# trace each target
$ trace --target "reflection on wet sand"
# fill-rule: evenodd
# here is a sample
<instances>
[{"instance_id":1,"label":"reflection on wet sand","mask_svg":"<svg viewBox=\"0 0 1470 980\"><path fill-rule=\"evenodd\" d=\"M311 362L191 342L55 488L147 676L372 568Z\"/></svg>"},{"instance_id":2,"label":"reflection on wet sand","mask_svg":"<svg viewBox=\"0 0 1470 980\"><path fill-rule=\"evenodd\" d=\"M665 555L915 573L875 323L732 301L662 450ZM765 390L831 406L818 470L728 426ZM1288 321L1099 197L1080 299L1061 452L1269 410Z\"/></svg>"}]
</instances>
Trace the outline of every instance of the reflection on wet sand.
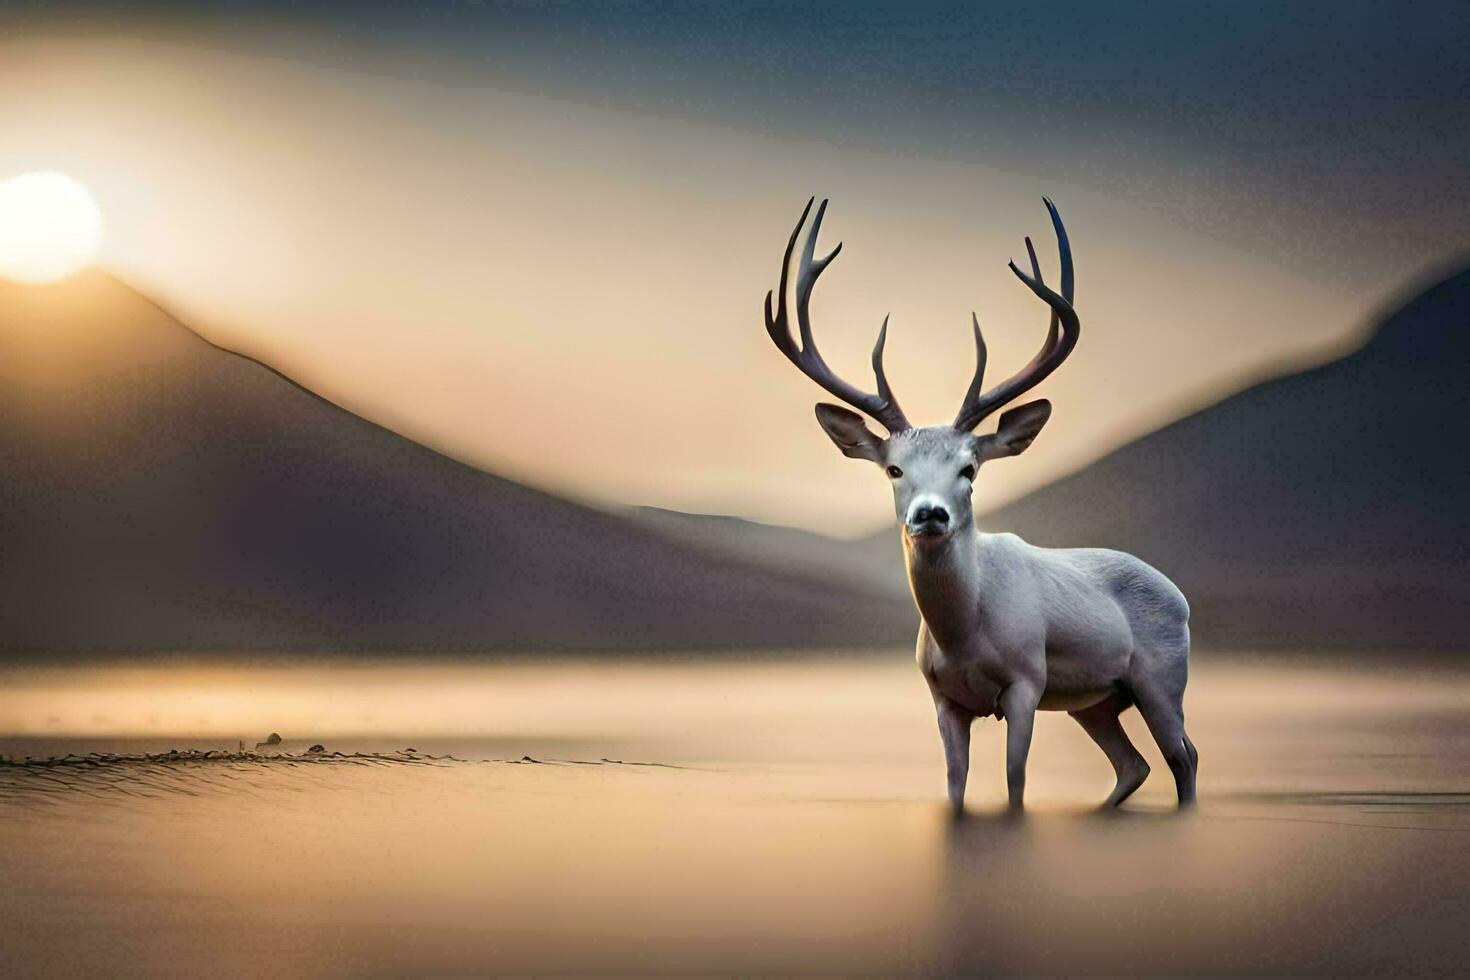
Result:
<instances>
[{"instance_id":1,"label":"reflection on wet sand","mask_svg":"<svg viewBox=\"0 0 1470 980\"><path fill-rule=\"evenodd\" d=\"M1453 672L1355 671L1313 662L1205 663L1196 670L1187 707L1202 757L1201 808L1175 815L1163 762L1127 810L1098 812L1112 780L1106 761L1065 716L1042 717L1032 758L1031 810L1021 819L1005 813L1000 726L977 728L969 815L954 822L943 802L943 767L927 699L907 657L885 659L683 664L550 664L284 668L142 668L102 681L91 671L9 670L0 687L0 721L17 735L0 738L0 793L7 886L0 896L8 952L22 972L259 973L622 971L1354 972L1456 969L1470 910L1463 888L1470 862L1470 677ZM183 730L202 690L221 711L212 733ZM268 758L230 751L278 728L286 741ZM110 711L122 734L106 735L87 718ZM33 760L72 753L63 765L39 766Z\"/></svg>"}]
</instances>

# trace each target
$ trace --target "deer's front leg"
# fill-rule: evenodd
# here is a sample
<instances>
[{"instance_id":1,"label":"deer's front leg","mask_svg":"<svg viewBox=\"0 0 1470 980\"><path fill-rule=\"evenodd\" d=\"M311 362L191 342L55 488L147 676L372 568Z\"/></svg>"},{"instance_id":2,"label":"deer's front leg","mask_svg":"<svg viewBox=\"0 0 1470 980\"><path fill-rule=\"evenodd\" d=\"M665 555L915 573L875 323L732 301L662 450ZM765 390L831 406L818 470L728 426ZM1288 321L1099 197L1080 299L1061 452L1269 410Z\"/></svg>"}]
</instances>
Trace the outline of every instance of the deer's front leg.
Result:
<instances>
[{"instance_id":1,"label":"deer's front leg","mask_svg":"<svg viewBox=\"0 0 1470 980\"><path fill-rule=\"evenodd\" d=\"M1007 725L1007 777L1009 806L1015 811L1023 807L1026 775L1025 771L1031 740L1035 712L1040 699L1040 690L1023 683L1016 683L1006 688L1000 696L999 703Z\"/></svg>"},{"instance_id":2,"label":"deer's front leg","mask_svg":"<svg viewBox=\"0 0 1470 980\"><path fill-rule=\"evenodd\" d=\"M969 765L970 737L973 714L937 692L934 696L937 713L938 723L946 759L948 793L950 804L955 815L962 815Z\"/></svg>"}]
</instances>

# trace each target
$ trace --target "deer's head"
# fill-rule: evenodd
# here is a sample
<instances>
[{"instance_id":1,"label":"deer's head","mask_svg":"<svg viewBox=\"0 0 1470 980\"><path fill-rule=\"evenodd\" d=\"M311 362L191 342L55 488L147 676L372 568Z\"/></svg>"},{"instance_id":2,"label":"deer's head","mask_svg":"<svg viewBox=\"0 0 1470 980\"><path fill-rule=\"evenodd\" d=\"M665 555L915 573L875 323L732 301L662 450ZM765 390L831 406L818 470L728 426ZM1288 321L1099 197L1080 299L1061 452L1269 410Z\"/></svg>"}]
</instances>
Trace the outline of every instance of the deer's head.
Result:
<instances>
[{"instance_id":1,"label":"deer's head","mask_svg":"<svg viewBox=\"0 0 1470 980\"><path fill-rule=\"evenodd\" d=\"M1025 239L1032 273L1028 275L1010 262L1013 273L1052 309L1048 335L1039 353L1015 375L982 393L987 352L977 319L971 314L978 357L975 374L953 423L915 428L908 422L889 387L882 364L888 319L884 319L872 357L878 392L869 394L843 381L826 365L813 340L808 307L815 281L841 250L840 242L826 257L815 258L815 248L827 202L819 204L804 242L795 285L795 306L800 345L792 334L786 302L789 269L797 241L811 211L810 199L785 249L778 298L768 292L765 311L767 330L778 349L800 370L834 396L878 422L889 433L885 438L870 430L859 413L827 402L815 406L819 423L843 454L878 464L892 484L897 518L907 539L918 548L943 543L953 532L972 526L971 494L974 479L984 462L1024 452L1047 422L1052 406L1043 398L1003 412L996 432L977 436L972 431L981 421L1041 382L1073 351L1081 326L1073 308L1074 274L1068 236L1055 206L1046 200L1059 245L1061 269L1060 295L1045 284L1030 238Z\"/></svg>"}]
</instances>

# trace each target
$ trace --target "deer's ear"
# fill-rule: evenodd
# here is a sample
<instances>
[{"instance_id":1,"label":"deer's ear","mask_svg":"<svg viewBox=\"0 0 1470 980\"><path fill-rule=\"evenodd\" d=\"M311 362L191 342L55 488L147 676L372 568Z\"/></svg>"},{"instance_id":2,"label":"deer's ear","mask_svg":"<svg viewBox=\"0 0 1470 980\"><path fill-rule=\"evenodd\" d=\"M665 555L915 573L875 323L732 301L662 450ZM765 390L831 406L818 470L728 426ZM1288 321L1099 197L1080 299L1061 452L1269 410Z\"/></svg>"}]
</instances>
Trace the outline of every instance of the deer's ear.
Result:
<instances>
[{"instance_id":1,"label":"deer's ear","mask_svg":"<svg viewBox=\"0 0 1470 980\"><path fill-rule=\"evenodd\" d=\"M1030 446L1051 415L1051 403L1044 398L1009 410L1001 415L996 433L976 437L976 452L979 459L984 460L1018 455Z\"/></svg>"},{"instance_id":2,"label":"deer's ear","mask_svg":"<svg viewBox=\"0 0 1470 980\"><path fill-rule=\"evenodd\" d=\"M815 410L818 421L831 440L846 456L878 462L882 459L882 439L867 429L861 416L849 410L832 404L819 403Z\"/></svg>"}]
</instances>

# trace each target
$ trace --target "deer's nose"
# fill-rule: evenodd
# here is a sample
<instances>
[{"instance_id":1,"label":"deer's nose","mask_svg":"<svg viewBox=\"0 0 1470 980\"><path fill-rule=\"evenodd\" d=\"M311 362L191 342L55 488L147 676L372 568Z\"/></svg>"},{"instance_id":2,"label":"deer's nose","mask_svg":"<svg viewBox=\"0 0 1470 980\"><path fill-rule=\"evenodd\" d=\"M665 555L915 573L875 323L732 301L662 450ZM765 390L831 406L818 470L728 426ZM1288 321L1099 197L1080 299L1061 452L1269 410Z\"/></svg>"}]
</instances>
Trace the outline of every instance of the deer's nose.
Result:
<instances>
[{"instance_id":1,"label":"deer's nose","mask_svg":"<svg viewBox=\"0 0 1470 980\"><path fill-rule=\"evenodd\" d=\"M944 507L936 505L920 505L913 513L912 523L916 526L920 526L928 524L947 525L950 516Z\"/></svg>"}]
</instances>

